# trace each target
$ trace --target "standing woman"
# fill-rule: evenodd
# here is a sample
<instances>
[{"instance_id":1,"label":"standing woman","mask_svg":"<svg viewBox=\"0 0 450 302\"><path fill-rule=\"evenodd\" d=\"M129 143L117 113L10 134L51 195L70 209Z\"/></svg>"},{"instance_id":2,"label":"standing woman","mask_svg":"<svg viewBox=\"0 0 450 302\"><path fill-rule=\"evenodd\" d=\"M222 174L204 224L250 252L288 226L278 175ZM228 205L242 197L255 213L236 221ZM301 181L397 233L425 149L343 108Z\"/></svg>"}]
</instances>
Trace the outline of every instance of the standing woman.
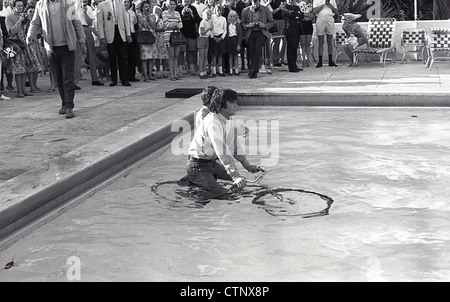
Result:
<instances>
[{"instance_id":1,"label":"standing woman","mask_svg":"<svg viewBox=\"0 0 450 302\"><path fill-rule=\"evenodd\" d=\"M311 42L313 31L313 20L315 19L315 15L313 11L312 0L302 0L299 4L301 13L303 11L304 16L301 22L302 26L302 30L300 34L300 44L302 51L302 67L311 67Z\"/></svg>"},{"instance_id":2,"label":"standing woman","mask_svg":"<svg viewBox=\"0 0 450 302\"><path fill-rule=\"evenodd\" d=\"M27 59L25 39L26 33L25 34L27 20L25 14L22 13L24 6L22 1L14 0L12 3L13 12L6 17L6 26L9 36L8 40L13 46L16 53L11 59L12 74L14 74L17 90L17 97L22 98L26 96L32 96L34 95L25 91L25 83L27 79Z\"/></svg>"},{"instance_id":3,"label":"standing woman","mask_svg":"<svg viewBox=\"0 0 450 302\"><path fill-rule=\"evenodd\" d=\"M178 57L181 47L182 46L170 46L170 33L174 30L180 30L183 26L182 20L180 14L175 9L177 5L176 0L167 0L167 7L168 9L163 12L163 18L165 33L165 42L168 49L169 55L169 68L171 75L171 80L174 81L180 79L177 74Z\"/></svg>"},{"instance_id":4,"label":"standing woman","mask_svg":"<svg viewBox=\"0 0 450 302\"><path fill-rule=\"evenodd\" d=\"M164 74L167 69L167 61L169 57L168 51L166 45L164 41L164 26L163 19L162 15L163 11L159 6L154 6L153 11L155 16L156 30L155 28L156 36L156 45L158 52L158 56L156 60L157 78L163 78L161 77L167 78L168 76Z\"/></svg>"},{"instance_id":5,"label":"standing woman","mask_svg":"<svg viewBox=\"0 0 450 302\"><path fill-rule=\"evenodd\" d=\"M147 82L150 80L157 80L152 74L155 60L158 56L158 52L156 42L152 44L140 44L139 47L142 70L144 77L144 81ZM148 31L152 32L156 39L156 34L155 30L156 26L156 19L152 12L151 6L149 2L143 1L140 6L140 11L137 15L138 23L138 32Z\"/></svg>"},{"instance_id":6,"label":"standing woman","mask_svg":"<svg viewBox=\"0 0 450 302\"><path fill-rule=\"evenodd\" d=\"M27 58L28 60L26 65L27 67L27 75L30 86L30 92L35 93L43 91L37 86L38 75L42 72L44 68L40 59L41 55L41 50L38 43L37 39L35 42L27 44L26 53L27 51ZM27 6L25 13L27 17L27 21L25 24L25 34L27 33L30 25L31 19L33 17L35 8L34 6Z\"/></svg>"}]
</instances>

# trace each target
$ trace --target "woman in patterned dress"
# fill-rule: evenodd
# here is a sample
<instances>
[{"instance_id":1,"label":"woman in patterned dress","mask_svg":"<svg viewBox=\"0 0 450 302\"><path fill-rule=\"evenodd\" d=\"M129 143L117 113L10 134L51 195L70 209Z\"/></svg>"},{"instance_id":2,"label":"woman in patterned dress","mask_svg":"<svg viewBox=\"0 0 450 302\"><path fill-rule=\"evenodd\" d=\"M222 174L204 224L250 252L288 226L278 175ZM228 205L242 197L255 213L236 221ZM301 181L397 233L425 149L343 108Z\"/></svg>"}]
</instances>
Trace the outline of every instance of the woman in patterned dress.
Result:
<instances>
[{"instance_id":1,"label":"woman in patterned dress","mask_svg":"<svg viewBox=\"0 0 450 302\"><path fill-rule=\"evenodd\" d=\"M9 47L14 50L15 54L9 58L11 65L10 63L11 72L14 76L17 88L17 97L22 98L26 96L33 96L33 94L29 93L25 90L25 83L27 79L28 64L27 49L25 41L27 17L23 13L23 2L18 0L12 1L13 13L7 15L5 23L9 34L9 38L6 42L5 48Z\"/></svg>"},{"instance_id":2,"label":"woman in patterned dress","mask_svg":"<svg viewBox=\"0 0 450 302\"><path fill-rule=\"evenodd\" d=\"M43 91L37 86L37 81L39 73L41 73L44 69L45 59L42 59L47 56L45 49L43 54L42 52L42 48L37 39L34 43L27 44L27 51L28 55L27 57L28 61L27 68L28 79L30 86L30 92L35 93ZM26 24L26 28L25 32L28 32L28 30L35 8L34 6L28 5L26 9L26 14L29 16L28 21Z\"/></svg>"},{"instance_id":3,"label":"woman in patterned dress","mask_svg":"<svg viewBox=\"0 0 450 302\"><path fill-rule=\"evenodd\" d=\"M167 78L168 76L163 72L168 69L168 63L167 61L169 57L168 51L166 45L164 41L164 26L163 19L162 15L163 11L159 6L154 6L153 10L156 20L156 45L158 52L158 56L156 59L157 78L163 78L161 77Z\"/></svg>"},{"instance_id":4,"label":"woman in patterned dress","mask_svg":"<svg viewBox=\"0 0 450 302\"><path fill-rule=\"evenodd\" d=\"M158 56L158 51L156 43L151 44L139 44L141 62L142 66L142 71L144 75L144 81L147 82L150 80L156 80L156 78L152 73L155 60ZM140 4L140 12L137 13L138 25L138 31L151 31L156 37L155 27L156 29L156 19L152 12L151 6L149 2L145 1Z\"/></svg>"}]
</instances>

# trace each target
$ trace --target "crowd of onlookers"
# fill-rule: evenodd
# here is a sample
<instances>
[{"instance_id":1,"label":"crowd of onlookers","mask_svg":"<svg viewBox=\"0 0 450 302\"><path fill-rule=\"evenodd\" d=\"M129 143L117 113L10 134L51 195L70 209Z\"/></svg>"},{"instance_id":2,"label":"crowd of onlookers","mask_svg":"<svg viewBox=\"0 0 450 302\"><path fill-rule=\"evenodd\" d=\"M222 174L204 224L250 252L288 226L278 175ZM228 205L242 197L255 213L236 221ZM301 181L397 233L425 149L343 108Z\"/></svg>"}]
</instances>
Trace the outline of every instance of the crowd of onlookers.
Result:
<instances>
[{"instance_id":1,"label":"crowd of onlookers","mask_svg":"<svg viewBox=\"0 0 450 302\"><path fill-rule=\"evenodd\" d=\"M81 89L78 84L82 77L82 68L88 67L93 85L102 86L108 81L110 86L116 86L119 80L123 86L131 86L130 82L149 81L166 78L175 81L186 75L197 76L201 79L212 77L240 76L242 70L249 70L248 77L256 78L260 66L264 64L269 74L272 66L288 65L290 72L297 72L311 65L310 47L313 30L312 23L316 16L313 10L313 0L241 0L73 0L75 11L71 13L81 21L86 41L75 48L74 77L75 90ZM50 52L44 48L44 32L37 33L36 39L26 39L37 1L47 1L53 5L57 0L3 0L0 21L3 39L1 88L17 92L17 97L22 98L41 91L38 81L39 73L50 73L51 86L47 91L53 91L58 88L54 71L51 67ZM182 32L182 42L174 43L172 33ZM302 68L296 66L299 45L301 49ZM333 7L329 0L314 0L325 7ZM142 42L144 36L148 39L149 31L153 37L150 42ZM73 3L67 0L63 3Z\"/></svg>"}]
</instances>

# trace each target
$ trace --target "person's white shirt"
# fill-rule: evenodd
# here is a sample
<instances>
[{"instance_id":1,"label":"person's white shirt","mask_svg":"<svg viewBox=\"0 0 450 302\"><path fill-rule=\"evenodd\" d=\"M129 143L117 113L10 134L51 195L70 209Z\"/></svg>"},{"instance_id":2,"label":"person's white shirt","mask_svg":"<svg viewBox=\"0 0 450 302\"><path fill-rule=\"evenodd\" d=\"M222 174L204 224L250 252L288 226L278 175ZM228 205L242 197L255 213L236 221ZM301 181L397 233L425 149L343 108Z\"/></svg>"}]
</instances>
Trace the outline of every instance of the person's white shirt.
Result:
<instances>
[{"instance_id":1,"label":"person's white shirt","mask_svg":"<svg viewBox=\"0 0 450 302\"><path fill-rule=\"evenodd\" d=\"M202 16L203 10L207 8L207 6L203 3L199 3L195 2L195 3L190 4L196 8L199 15L200 16Z\"/></svg>"},{"instance_id":2,"label":"person's white shirt","mask_svg":"<svg viewBox=\"0 0 450 302\"><path fill-rule=\"evenodd\" d=\"M93 22L95 18L94 13L92 8L88 5L86 8L86 14L92 21ZM86 20L84 12L81 10L80 14L80 18L82 25L87 25L89 26L88 22Z\"/></svg>"},{"instance_id":3,"label":"person's white shirt","mask_svg":"<svg viewBox=\"0 0 450 302\"><path fill-rule=\"evenodd\" d=\"M210 112L203 120L195 132L188 151L189 155L201 159L218 159L224 167L227 172L233 180L240 177L236 167L233 154L235 142L235 125L234 120L225 118L222 114ZM245 160L245 166L249 166L248 161ZM239 149L239 153L244 151ZM243 152L239 155L243 156Z\"/></svg>"},{"instance_id":4,"label":"person's white shirt","mask_svg":"<svg viewBox=\"0 0 450 302\"><path fill-rule=\"evenodd\" d=\"M13 10L9 5L6 9L2 9L0 12L0 16L5 17L10 14L14 12Z\"/></svg>"},{"instance_id":5,"label":"person's white shirt","mask_svg":"<svg viewBox=\"0 0 450 302\"><path fill-rule=\"evenodd\" d=\"M225 37L227 33L227 22L226 18L222 16L218 16L215 14L213 14L211 18L211 22L213 26L212 34L215 36L222 34L221 38L225 38Z\"/></svg>"},{"instance_id":6,"label":"person's white shirt","mask_svg":"<svg viewBox=\"0 0 450 302\"><path fill-rule=\"evenodd\" d=\"M317 13L317 16L322 16L329 15L333 16L334 14L330 7L329 7L325 5L320 12ZM313 0L313 8L315 8L326 3L326 0ZM335 7L337 7L336 0L330 0L330 4L331 4Z\"/></svg>"}]
</instances>

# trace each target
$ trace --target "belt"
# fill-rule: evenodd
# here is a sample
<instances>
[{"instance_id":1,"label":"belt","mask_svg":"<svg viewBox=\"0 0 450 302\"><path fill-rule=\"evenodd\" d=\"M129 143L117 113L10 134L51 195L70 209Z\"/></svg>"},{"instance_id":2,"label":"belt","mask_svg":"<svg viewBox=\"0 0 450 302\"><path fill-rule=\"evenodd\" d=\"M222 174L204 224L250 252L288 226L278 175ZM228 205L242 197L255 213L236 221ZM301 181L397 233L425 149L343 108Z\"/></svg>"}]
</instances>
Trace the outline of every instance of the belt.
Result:
<instances>
[{"instance_id":1,"label":"belt","mask_svg":"<svg viewBox=\"0 0 450 302\"><path fill-rule=\"evenodd\" d=\"M217 157L216 159L202 159L196 158L192 156L189 156L188 159L194 162L205 163L213 163L217 161Z\"/></svg>"}]
</instances>

